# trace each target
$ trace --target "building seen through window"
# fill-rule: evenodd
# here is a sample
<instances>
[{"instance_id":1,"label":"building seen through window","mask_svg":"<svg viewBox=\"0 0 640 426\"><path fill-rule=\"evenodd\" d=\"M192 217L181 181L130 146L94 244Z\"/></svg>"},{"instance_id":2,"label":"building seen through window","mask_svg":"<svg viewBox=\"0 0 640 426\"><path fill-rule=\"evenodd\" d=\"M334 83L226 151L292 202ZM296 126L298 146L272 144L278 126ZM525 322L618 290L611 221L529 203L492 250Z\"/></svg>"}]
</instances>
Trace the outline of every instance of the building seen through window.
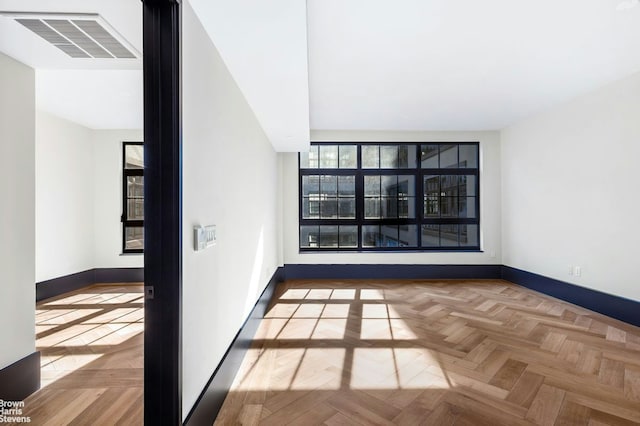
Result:
<instances>
[{"instance_id":1,"label":"building seen through window","mask_svg":"<svg viewBox=\"0 0 640 426\"><path fill-rule=\"evenodd\" d=\"M144 178L143 169L144 161L143 142L123 142L123 213L121 218L123 225L123 253L142 253L144 245Z\"/></svg>"},{"instance_id":2,"label":"building seen through window","mask_svg":"<svg viewBox=\"0 0 640 426\"><path fill-rule=\"evenodd\" d=\"M479 169L478 164L479 144L475 142L455 143L314 143L308 153L301 153L299 157L300 213L300 251L307 251L344 249L365 251L388 250L479 250Z\"/></svg>"}]
</instances>

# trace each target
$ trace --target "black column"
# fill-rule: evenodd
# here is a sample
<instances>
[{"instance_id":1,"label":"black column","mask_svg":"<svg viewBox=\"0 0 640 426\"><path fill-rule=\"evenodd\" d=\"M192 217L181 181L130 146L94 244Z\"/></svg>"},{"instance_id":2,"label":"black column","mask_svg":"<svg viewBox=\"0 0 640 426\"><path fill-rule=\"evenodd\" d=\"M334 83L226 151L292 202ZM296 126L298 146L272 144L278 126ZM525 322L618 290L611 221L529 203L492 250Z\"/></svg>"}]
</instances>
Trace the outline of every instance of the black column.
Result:
<instances>
[{"instance_id":1,"label":"black column","mask_svg":"<svg viewBox=\"0 0 640 426\"><path fill-rule=\"evenodd\" d=\"M144 420L146 425L182 425L181 323L182 285L181 132L181 5L179 0L143 0L144 115L145 213L144 229L145 303L144 374Z\"/></svg>"}]
</instances>

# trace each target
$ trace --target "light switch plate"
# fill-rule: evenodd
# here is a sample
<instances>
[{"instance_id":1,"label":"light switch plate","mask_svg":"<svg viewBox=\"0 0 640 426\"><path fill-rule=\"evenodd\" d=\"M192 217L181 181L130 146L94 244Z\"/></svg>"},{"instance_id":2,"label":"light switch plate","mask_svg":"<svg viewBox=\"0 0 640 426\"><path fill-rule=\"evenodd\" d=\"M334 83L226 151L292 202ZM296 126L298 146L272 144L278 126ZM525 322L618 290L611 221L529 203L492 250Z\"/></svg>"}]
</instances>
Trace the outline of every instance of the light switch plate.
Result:
<instances>
[{"instance_id":1,"label":"light switch plate","mask_svg":"<svg viewBox=\"0 0 640 426\"><path fill-rule=\"evenodd\" d=\"M209 225L205 227L205 231L206 247L210 247L216 244L217 239L216 234L216 226L214 225Z\"/></svg>"},{"instance_id":2,"label":"light switch plate","mask_svg":"<svg viewBox=\"0 0 640 426\"><path fill-rule=\"evenodd\" d=\"M216 225L201 226L194 226L194 251L200 251L215 245L216 243Z\"/></svg>"}]
</instances>

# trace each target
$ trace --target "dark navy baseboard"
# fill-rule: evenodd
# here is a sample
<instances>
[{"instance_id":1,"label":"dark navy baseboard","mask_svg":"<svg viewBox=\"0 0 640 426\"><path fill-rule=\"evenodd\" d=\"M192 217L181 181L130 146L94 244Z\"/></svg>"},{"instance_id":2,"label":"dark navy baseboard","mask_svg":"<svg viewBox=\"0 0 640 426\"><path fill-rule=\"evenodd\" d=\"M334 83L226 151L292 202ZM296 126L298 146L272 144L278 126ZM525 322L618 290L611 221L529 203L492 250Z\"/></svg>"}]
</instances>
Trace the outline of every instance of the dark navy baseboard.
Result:
<instances>
[{"instance_id":1,"label":"dark navy baseboard","mask_svg":"<svg viewBox=\"0 0 640 426\"><path fill-rule=\"evenodd\" d=\"M40 352L34 352L29 355L0 370L0 399L7 401L21 401L40 388L41 371L40 360Z\"/></svg>"},{"instance_id":2,"label":"dark navy baseboard","mask_svg":"<svg viewBox=\"0 0 640 426\"><path fill-rule=\"evenodd\" d=\"M94 283L117 283L124 282L144 282L144 268L140 267L141 268L94 268L95 274Z\"/></svg>"},{"instance_id":3,"label":"dark navy baseboard","mask_svg":"<svg viewBox=\"0 0 640 426\"><path fill-rule=\"evenodd\" d=\"M36 301L40 301L52 297L56 296L88 286L97 283L137 282L144 282L144 268L96 268L85 271L68 275L61 277L36 283Z\"/></svg>"},{"instance_id":4,"label":"dark navy baseboard","mask_svg":"<svg viewBox=\"0 0 640 426\"><path fill-rule=\"evenodd\" d=\"M284 267L285 279L453 279L476 278L497 279L501 278L501 265L466 265L400 264L286 264Z\"/></svg>"},{"instance_id":5,"label":"dark navy baseboard","mask_svg":"<svg viewBox=\"0 0 640 426\"><path fill-rule=\"evenodd\" d=\"M640 302L583 287L508 266L502 266L502 278L506 280L522 286L594 311L636 326L640 326Z\"/></svg>"},{"instance_id":6,"label":"dark navy baseboard","mask_svg":"<svg viewBox=\"0 0 640 426\"><path fill-rule=\"evenodd\" d=\"M189 426L212 425L219 411L238 371L246 353L251 344L261 320L263 319L278 283L284 281L284 267L279 267L274 274L252 310L249 316L239 331L201 394L185 420L185 425Z\"/></svg>"}]
</instances>

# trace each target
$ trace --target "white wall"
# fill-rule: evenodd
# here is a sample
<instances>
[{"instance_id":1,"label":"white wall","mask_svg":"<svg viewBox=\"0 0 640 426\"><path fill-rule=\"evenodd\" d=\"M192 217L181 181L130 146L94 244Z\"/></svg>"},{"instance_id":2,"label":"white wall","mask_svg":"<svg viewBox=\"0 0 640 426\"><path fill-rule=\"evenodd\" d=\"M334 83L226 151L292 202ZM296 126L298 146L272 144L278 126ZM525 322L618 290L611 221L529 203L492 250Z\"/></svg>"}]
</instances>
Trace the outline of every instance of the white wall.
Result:
<instances>
[{"instance_id":1,"label":"white wall","mask_svg":"<svg viewBox=\"0 0 640 426\"><path fill-rule=\"evenodd\" d=\"M36 283L93 268L94 262L94 192L93 183L94 155L90 129L38 110L36 116Z\"/></svg>"},{"instance_id":2,"label":"white wall","mask_svg":"<svg viewBox=\"0 0 640 426\"><path fill-rule=\"evenodd\" d=\"M35 351L35 161L35 74L34 70L0 53L0 323L2 330L2 343L0 347L0 370Z\"/></svg>"},{"instance_id":3,"label":"white wall","mask_svg":"<svg viewBox=\"0 0 640 426\"><path fill-rule=\"evenodd\" d=\"M183 290L183 416L187 415L275 270L277 262L277 156L214 46L187 1L183 9ZM217 245L201 252L193 251L193 225L217 225Z\"/></svg>"},{"instance_id":4,"label":"white wall","mask_svg":"<svg viewBox=\"0 0 640 426\"><path fill-rule=\"evenodd\" d=\"M637 185L640 154L640 73L578 98L507 128L502 133L503 264L627 298L640 300L636 265L638 258L640 197ZM569 265L582 266L581 277L569 275Z\"/></svg>"},{"instance_id":5,"label":"white wall","mask_svg":"<svg viewBox=\"0 0 640 426\"><path fill-rule=\"evenodd\" d=\"M122 212L122 141L142 141L142 130L93 130L39 110L36 114L36 282L47 280L96 268L143 267L143 254L122 255L122 226L120 219Z\"/></svg>"},{"instance_id":6,"label":"white wall","mask_svg":"<svg viewBox=\"0 0 640 426\"><path fill-rule=\"evenodd\" d=\"M144 267L144 259L142 254L122 254L122 224L120 220L122 212L122 141L143 141L143 130L92 130L92 142L95 156L93 180L94 206L94 234L95 238L94 251L94 268Z\"/></svg>"},{"instance_id":7,"label":"white wall","mask_svg":"<svg viewBox=\"0 0 640 426\"><path fill-rule=\"evenodd\" d=\"M282 154L283 229L284 263L289 264L471 264L500 264L501 254L500 193L500 141L498 132L395 132L370 131L312 131L312 141L360 141L419 142L476 141L480 142L480 204L481 246L483 252L466 252L462 253L442 252L362 253L345 252L341 253L330 252L318 253L299 253L298 230L298 165L297 154L290 153Z\"/></svg>"}]
</instances>

